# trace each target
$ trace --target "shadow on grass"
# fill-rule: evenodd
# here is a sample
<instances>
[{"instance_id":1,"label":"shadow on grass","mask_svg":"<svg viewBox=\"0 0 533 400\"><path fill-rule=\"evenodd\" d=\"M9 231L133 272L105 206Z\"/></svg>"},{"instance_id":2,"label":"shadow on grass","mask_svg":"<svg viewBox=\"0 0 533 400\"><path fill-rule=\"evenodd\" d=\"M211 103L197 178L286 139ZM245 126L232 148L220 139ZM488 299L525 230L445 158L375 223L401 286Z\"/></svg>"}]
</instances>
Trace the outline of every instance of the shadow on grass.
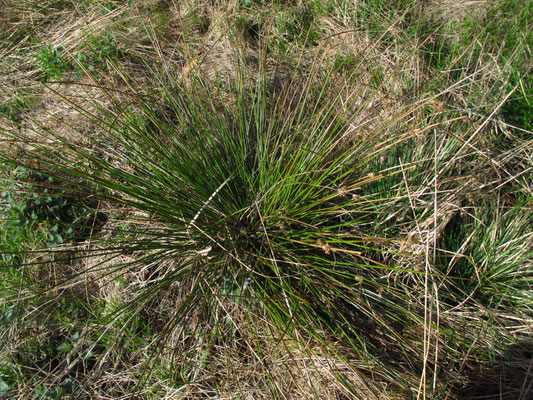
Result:
<instances>
[{"instance_id":1,"label":"shadow on grass","mask_svg":"<svg viewBox=\"0 0 533 400\"><path fill-rule=\"evenodd\" d=\"M506 354L494 361L491 367L477 375L471 377L469 383L464 387L455 393L458 399L478 399L525 400L533 398L533 339L528 339L512 345L508 346Z\"/></svg>"}]
</instances>

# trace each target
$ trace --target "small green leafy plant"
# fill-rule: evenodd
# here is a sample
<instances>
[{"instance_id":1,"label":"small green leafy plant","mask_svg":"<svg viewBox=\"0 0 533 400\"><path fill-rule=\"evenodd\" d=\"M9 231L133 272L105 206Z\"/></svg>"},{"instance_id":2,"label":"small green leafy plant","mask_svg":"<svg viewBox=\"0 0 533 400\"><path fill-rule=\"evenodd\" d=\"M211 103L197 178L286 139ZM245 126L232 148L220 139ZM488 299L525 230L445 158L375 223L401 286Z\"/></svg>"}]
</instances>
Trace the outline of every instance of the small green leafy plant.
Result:
<instances>
[{"instance_id":1,"label":"small green leafy plant","mask_svg":"<svg viewBox=\"0 0 533 400\"><path fill-rule=\"evenodd\" d=\"M71 240L79 239L85 232L93 214L87 203L78 198L75 193L62 187L58 181L39 173L34 173L25 168L7 164L6 171L11 174L11 179L3 181L2 200L2 219L3 245L6 250L2 255L3 262L8 263L21 262L22 251L29 244L38 246L43 240L48 248L54 248Z\"/></svg>"},{"instance_id":2,"label":"small green leafy plant","mask_svg":"<svg viewBox=\"0 0 533 400\"><path fill-rule=\"evenodd\" d=\"M69 62L65 53L65 48L61 46L54 47L51 45L44 47L40 47L40 53L37 57L42 71L42 80L46 82L51 79L60 79L64 73L73 70L73 65Z\"/></svg>"},{"instance_id":3,"label":"small green leafy plant","mask_svg":"<svg viewBox=\"0 0 533 400\"><path fill-rule=\"evenodd\" d=\"M21 122L23 112L29 108L30 101L26 98L20 96L7 100L0 104L0 117L4 117L13 121L17 122Z\"/></svg>"},{"instance_id":4,"label":"small green leafy plant","mask_svg":"<svg viewBox=\"0 0 533 400\"><path fill-rule=\"evenodd\" d=\"M90 36L87 42L87 50L80 51L75 54L75 58L78 63L74 70L74 78L79 78L83 73L84 68L90 73L94 74L98 71L102 72L107 69L106 62L117 60L120 56L120 51L114 38L107 32L103 37Z\"/></svg>"}]
</instances>

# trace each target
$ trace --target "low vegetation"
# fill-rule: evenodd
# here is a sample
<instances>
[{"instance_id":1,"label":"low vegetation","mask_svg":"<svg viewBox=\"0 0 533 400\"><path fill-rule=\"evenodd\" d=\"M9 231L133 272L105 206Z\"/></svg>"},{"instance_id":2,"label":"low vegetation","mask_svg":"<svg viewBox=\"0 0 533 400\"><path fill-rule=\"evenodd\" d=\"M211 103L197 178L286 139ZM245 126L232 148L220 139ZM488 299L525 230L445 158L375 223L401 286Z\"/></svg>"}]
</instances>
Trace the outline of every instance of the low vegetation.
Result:
<instances>
[{"instance_id":1,"label":"low vegetation","mask_svg":"<svg viewBox=\"0 0 533 400\"><path fill-rule=\"evenodd\" d=\"M531 1L439 2L377 1L198 1L4 0L0 25L0 264L0 398L278 399L528 399L533 391L533 360L532 129Z\"/></svg>"}]
</instances>

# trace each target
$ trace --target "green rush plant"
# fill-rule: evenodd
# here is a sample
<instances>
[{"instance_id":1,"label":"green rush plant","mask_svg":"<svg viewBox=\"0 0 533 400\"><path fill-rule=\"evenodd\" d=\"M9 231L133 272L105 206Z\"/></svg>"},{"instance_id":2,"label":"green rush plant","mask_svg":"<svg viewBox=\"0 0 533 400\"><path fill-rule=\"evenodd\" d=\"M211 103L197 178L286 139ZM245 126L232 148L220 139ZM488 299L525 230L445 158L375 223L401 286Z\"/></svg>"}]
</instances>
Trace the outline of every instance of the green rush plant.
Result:
<instances>
[{"instance_id":1,"label":"green rush plant","mask_svg":"<svg viewBox=\"0 0 533 400\"><path fill-rule=\"evenodd\" d=\"M316 341L326 354L344 363L346 369L362 376L371 370L380 370L384 380L409 387L401 372L400 360L392 354L407 353L414 360L419 356L402 333L407 327L421 324L418 314L408 309L405 291L395 289L385 278L389 269L372 234L372 216L379 211L379 201L366 201L355 192L376 178L366 173L364 166L392 143L392 129L379 128L364 137L350 134L350 122L362 108L354 106L355 97L341 108L340 97L327 90L334 80L332 74L320 76L318 69L312 67L307 78L292 78L281 91L272 87L266 74L256 81L241 73L229 106L202 77L185 84L167 84L159 94L136 92L130 104L116 98L111 108L100 107L96 114L79 107L79 112L99 129L97 134L74 132L93 144L84 148L45 128L40 133L48 144L19 137L15 138L32 147L31 156L44 174L77 187L80 193L139 211L140 216L126 242L111 229L106 238L94 239L98 249L92 252L109 260L120 254L136 254L136 261L104 268L102 260L90 271L117 277L144 266L156 266L145 284L123 308L138 312L164 292L178 286L185 295L175 307L175 314L160 329L159 343L174 331L190 329L195 311L220 316L219 303L230 301L252 309L261 306L283 337ZM79 271L64 277L55 284L61 287L75 285L87 271ZM381 346L376 332L395 338L391 349ZM354 357L366 360L363 369L353 369L349 360ZM342 357L332 344L338 342L352 350ZM22 152L13 162L30 167ZM113 94L102 87L102 91L113 98ZM171 260L173 268L162 268ZM343 381L349 389L353 382Z\"/></svg>"},{"instance_id":2,"label":"green rush plant","mask_svg":"<svg viewBox=\"0 0 533 400\"><path fill-rule=\"evenodd\" d=\"M531 1L478 2L474 5L375 0L187 2L134 1L6 0L0 25L0 78L4 77L0 99L0 398L285 399L400 399L528 398L533 386L531 356L533 279L531 236L532 168L530 27Z\"/></svg>"},{"instance_id":3,"label":"green rush plant","mask_svg":"<svg viewBox=\"0 0 533 400\"><path fill-rule=\"evenodd\" d=\"M525 309L531 306L531 278L533 274L533 249L531 245L532 234L530 228L532 223L531 208L522 202L510 207L492 202L489 206L482 204L474 204L462 213L457 215L447 228L443 237L443 248L454 251L447 258L446 266L453 275L464 277L477 275L478 279L457 281L462 291L486 306L498 308L513 306Z\"/></svg>"},{"instance_id":4,"label":"green rush plant","mask_svg":"<svg viewBox=\"0 0 533 400\"><path fill-rule=\"evenodd\" d=\"M73 67L67 59L64 50L65 50L63 46L54 47L50 45L40 49L40 53L37 58L39 62L42 73L42 80L47 81L51 79L60 79L63 73L70 71Z\"/></svg>"},{"instance_id":5,"label":"green rush plant","mask_svg":"<svg viewBox=\"0 0 533 400\"><path fill-rule=\"evenodd\" d=\"M0 152L1 159L67 185L80 197L91 198L116 210L130 210L127 217L112 214L96 236L73 247L59 246L54 251L54 262L84 260L60 273L39 281L40 293L46 290L46 306L65 289L76 291L90 276L108 286L112 282L131 291L129 296L92 323L101 329L89 339L99 354L92 364L96 372L113 350L113 331L119 347L133 346L135 335L154 335L142 374L147 380L160 357L171 357L176 385L190 384L215 361L217 349L228 343L241 341L247 328L255 357L259 357L269 376L272 367L260 338L268 332L278 346L307 360L324 359L343 390L359 397L377 398L386 384L403 393L415 393L421 389L420 374L437 373L427 361L423 331L440 329L428 316L430 294L419 291L431 274L446 277L429 267L394 262L394 237L385 236L383 212L398 213L397 204L408 210L405 224L413 224L420 213L413 212L412 193L404 183L425 185L434 172L430 154L437 145L426 146L429 153L417 156L415 143L409 143L408 168L395 160L411 131L423 127L425 119L415 122L416 109L403 110L365 134L353 130L354 123L377 88L354 90L339 83L334 70L324 72L319 61L307 67L305 77L293 76L280 83L259 64L259 73L252 77L248 66L240 62L233 88L225 94L200 75L180 79L153 72L153 93L122 73L131 93L127 94L99 85L108 103L95 103L93 110L65 98L93 128L84 131L64 123L69 135L42 127L32 134L4 131L21 148L16 152ZM153 314L170 295L172 308L162 317ZM25 271L50 268L47 263L29 263ZM282 397L280 390L269 378L269 388L273 397ZM236 309L245 315L246 329L237 322ZM456 343L469 348L460 334L453 332ZM442 139L442 157L448 157L447 146L451 142ZM17 294L6 297L6 304L17 302ZM410 171L416 166L424 171L417 173Z\"/></svg>"}]
</instances>

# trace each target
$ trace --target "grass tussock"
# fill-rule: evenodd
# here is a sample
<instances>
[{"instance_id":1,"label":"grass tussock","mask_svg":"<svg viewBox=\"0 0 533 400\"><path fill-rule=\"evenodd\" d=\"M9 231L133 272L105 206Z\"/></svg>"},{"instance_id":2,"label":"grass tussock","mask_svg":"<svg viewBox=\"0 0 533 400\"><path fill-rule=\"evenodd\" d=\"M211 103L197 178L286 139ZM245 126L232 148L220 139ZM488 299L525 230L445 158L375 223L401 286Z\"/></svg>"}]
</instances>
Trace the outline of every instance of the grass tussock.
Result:
<instances>
[{"instance_id":1,"label":"grass tussock","mask_svg":"<svg viewBox=\"0 0 533 400\"><path fill-rule=\"evenodd\" d=\"M519 32L491 20L492 15L515 18L503 11L506 3L477 3L473 12L467 6L432 2L421 7L403 2L340 2L152 2L50 1L44 6L31 1L6 3L0 33L2 95L0 108L1 302L0 398L233 398L237 399L528 398L531 392L532 251L531 240L531 129L527 115L529 83L527 6L517 5Z\"/></svg>"}]
</instances>

